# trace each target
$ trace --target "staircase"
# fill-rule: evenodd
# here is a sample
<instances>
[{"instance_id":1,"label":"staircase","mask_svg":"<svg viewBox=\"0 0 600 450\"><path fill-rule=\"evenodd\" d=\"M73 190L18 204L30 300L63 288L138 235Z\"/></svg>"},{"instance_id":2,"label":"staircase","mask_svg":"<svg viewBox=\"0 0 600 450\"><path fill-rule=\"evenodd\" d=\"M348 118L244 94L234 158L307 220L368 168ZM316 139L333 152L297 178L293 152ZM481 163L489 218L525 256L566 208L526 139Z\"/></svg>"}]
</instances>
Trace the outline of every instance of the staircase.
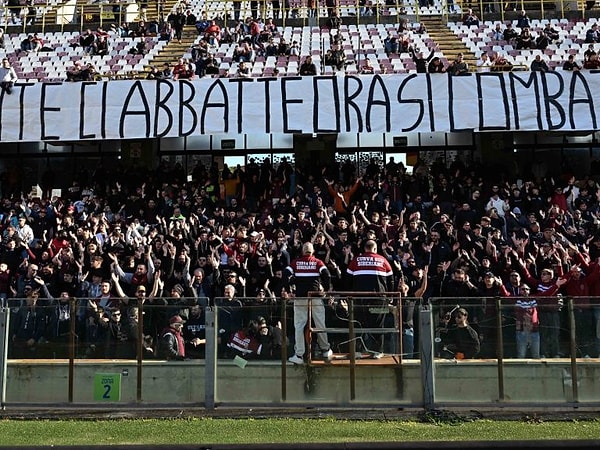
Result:
<instances>
[{"instance_id":1,"label":"staircase","mask_svg":"<svg viewBox=\"0 0 600 450\"><path fill-rule=\"evenodd\" d=\"M182 39L180 44L176 39L171 40L152 60L152 65L160 68L166 63L170 64L172 68L184 54L191 52L190 48L191 48L198 35L196 28L192 25L186 25L182 34Z\"/></svg>"},{"instance_id":2,"label":"staircase","mask_svg":"<svg viewBox=\"0 0 600 450\"><path fill-rule=\"evenodd\" d=\"M83 17L83 29L90 27L94 30L101 24L105 31L110 23L118 23L127 21L126 7L129 6L125 3L121 3L121 13L113 12L113 5L87 0L76 0L74 7L76 17ZM64 4L58 4L48 9L45 14L44 19L44 24L49 25L60 24L63 20L66 26L69 24L70 15L63 18L58 17L59 9L65 6ZM66 13L73 13L73 8L68 6L65 10ZM38 17L38 24L42 24L42 20ZM80 23L82 19L78 19L77 22Z\"/></svg>"},{"instance_id":3,"label":"staircase","mask_svg":"<svg viewBox=\"0 0 600 450\"><path fill-rule=\"evenodd\" d=\"M420 22L425 26L430 37L436 43L440 50L450 63L453 61L458 53L462 53L464 61L468 64L470 70L474 71L476 66L477 58L463 43L446 25L442 20L442 16L420 16Z\"/></svg>"}]
</instances>

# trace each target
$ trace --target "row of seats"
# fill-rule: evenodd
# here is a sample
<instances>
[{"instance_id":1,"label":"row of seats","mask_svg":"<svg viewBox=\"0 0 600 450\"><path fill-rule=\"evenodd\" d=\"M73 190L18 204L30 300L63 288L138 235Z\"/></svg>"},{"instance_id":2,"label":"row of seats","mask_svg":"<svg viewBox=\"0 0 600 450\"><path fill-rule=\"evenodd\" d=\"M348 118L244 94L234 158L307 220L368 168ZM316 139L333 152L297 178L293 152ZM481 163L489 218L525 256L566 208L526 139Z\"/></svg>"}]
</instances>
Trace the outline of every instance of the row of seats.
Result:
<instances>
[{"instance_id":1,"label":"row of seats","mask_svg":"<svg viewBox=\"0 0 600 450\"><path fill-rule=\"evenodd\" d=\"M79 37L79 33L46 33L40 36L52 51L36 53L32 52L26 53L17 51L26 33L6 35L4 54L10 59L18 74L26 79L66 78L66 70L78 59L94 64L102 72L110 70L119 74L126 74L132 71L142 71L153 63L154 57L168 44L155 38L145 38L148 50L146 55L132 55L128 52L140 39L111 36L109 40L110 54L105 56L86 56L80 47L73 48L68 45ZM367 25L345 25L332 34L338 33L343 37L342 46L348 62L345 73L359 72L365 57L369 59L376 73L402 73L416 71L410 54L404 53L389 55L385 53L384 40L388 34L397 35L397 28L393 25L371 24ZM540 52L551 65L558 66L570 54L574 54L579 61L586 47L565 36L560 43L552 44L543 52L539 50L516 50L513 44L481 38L481 34L488 36L495 25L495 22L482 22L479 27L466 27L462 24L449 22L448 26L464 42L465 46L479 57L483 53L502 52L512 64L527 64ZM286 27L273 39L277 43L284 39L289 43L295 40L299 43L299 57L270 57L258 56L250 63L252 73L258 76L270 73L276 67L280 73L295 74L295 69L307 55L312 55L316 65L320 66L324 53L332 45L332 36L329 30L307 26L303 27ZM211 49L219 62L221 71L232 73L238 68L234 59L235 44L223 43ZM414 48L427 53L431 50L446 63L446 59L427 32L421 34L411 33L410 38ZM572 30L587 30L597 19L591 19L585 22L549 21L564 36L568 27ZM333 69L325 67L323 73L332 73ZM191 49L183 57L191 57ZM544 25L542 20L534 26ZM416 28L417 24L413 22L412 27ZM202 38L198 36L196 43Z\"/></svg>"},{"instance_id":2,"label":"row of seats","mask_svg":"<svg viewBox=\"0 0 600 450\"><path fill-rule=\"evenodd\" d=\"M339 12L342 17L365 15L373 16L424 15L439 15L445 13L446 2L441 0L434 0L433 6L419 7L417 0L405 1L399 0L388 5L381 1L375 0L371 2L371 7L366 9L358 6L358 0L339 0ZM233 2L195 0L186 3L197 17L201 17L206 12L212 17L224 17L228 14L232 16L234 11ZM284 14L289 18L308 18L309 16L328 17L328 13L324 0L318 1L319 5L312 13L306 6L306 0L290 0L289 8ZM38 23L42 21L44 15L66 3L65 0L35 0L37 11L37 19ZM0 9L0 26L4 27L15 26L23 26L22 16L12 17L6 6ZM272 2L263 2L259 8L260 14L268 17L283 18L284 13L273 9ZM253 15L250 1L242 1L240 5L241 18ZM101 2L89 2L88 8L96 3L100 13ZM456 6L454 12L458 14L462 13L460 7ZM121 3L125 4L134 4L134 1L127 0ZM155 14L147 13L148 17L152 18ZM379 5L376 9L373 5Z\"/></svg>"},{"instance_id":3,"label":"row of seats","mask_svg":"<svg viewBox=\"0 0 600 450\"><path fill-rule=\"evenodd\" d=\"M388 5L385 1L375 0L368 2L371 6L365 9L359 5L359 0L338 0L339 12L342 17L365 15L395 16L400 15L412 16L419 15L439 15L445 13L446 1L434 0L432 6L420 7L417 0L405 1L401 0L393 1ZM283 18L284 13L288 19L294 17L303 18L308 18L309 16L328 17L325 0L318 0L318 5L312 12L308 9L306 0L289 0L289 8L285 11L279 11L274 9L271 1L265 2L259 2L259 15L266 17ZM234 6L232 1L217 1L191 0L188 4L193 13L199 17L205 12L209 11L209 15L223 17L227 14L233 14ZM241 17L253 16L250 1L241 1L239 8ZM460 6L456 5L454 12L458 14L462 13ZM284 5L283 0L279 4ZM379 7L374 8L375 4Z\"/></svg>"},{"instance_id":4,"label":"row of seats","mask_svg":"<svg viewBox=\"0 0 600 450\"><path fill-rule=\"evenodd\" d=\"M125 75L133 71L143 72L152 62L155 56L164 48L167 43L151 37L143 38L125 38L114 36L109 37L110 54L106 55L86 55L82 47L73 47L69 44L78 38L79 33L48 33L40 35L44 42L44 46L52 51L24 52L20 51L21 41L26 38L27 34L17 34L5 36L4 56L9 59L17 74L21 78L29 80L43 80L48 79L55 80L66 79L66 72L73 66L75 61L81 61L86 64L91 63L102 73L112 72L118 75ZM130 49L135 47L141 40L145 41L147 53L143 55L129 53Z\"/></svg>"},{"instance_id":5,"label":"row of seats","mask_svg":"<svg viewBox=\"0 0 600 450\"><path fill-rule=\"evenodd\" d=\"M345 73L354 73L360 71L361 62L366 58L370 59L376 73L406 73L415 69L413 61L408 53L397 55L386 55L384 48L384 39L389 35L398 36L397 27L391 25L373 24L371 25L354 25L344 26L330 34L329 30L316 27L285 27L279 35L273 38L274 43L279 44L284 38L287 43L298 42L299 57L266 57L258 56L250 62L252 66L252 73L258 76L270 73L259 70L261 67L267 68L277 65L281 74L287 66L287 62L294 62L307 56L311 55L315 64L319 65L326 50L331 48L335 34L339 33L342 39L342 47L348 63ZM234 58L235 44L228 44L222 43L214 49L214 55L221 64L220 69L225 72L233 73L237 68ZM419 34L412 33L411 42L416 49L424 51L438 50L435 56L444 57L427 33ZM333 69L325 67L323 73L332 73ZM416 29L419 23L409 24ZM191 58L191 51L183 56ZM197 37L195 44L200 41L202 37ZM285 73L293 74L293 70Z\"/></svg>"},{"instance_id":6,"label":"row of seats","mask_svg":"<svg viewBox=\"0 0 600 450\"><path fill-rule=\"evenodd\" d=\"M552 19L530 20L530 29L534 38L541 33L546 24L550 24L554 30L558 32L559 38L544 49L516 49L515 43L502 40L495 40L493 36L495 27L498 22L485 21L476 26L468 26L458 22L449 22L448 27L465 45L469 51L473 52L478 58L484 53L490 55L494 53L502 54L511 64L528 65L538 54L542 55L550 67L558 67L571 54L575 55L575 60L581 63L584 59L583 55L589 44L584 43L587 31L594 24L600 21L596 18L591 18L585 21L570 22L566 19ZM518 34L522 31L514 20L501 23L501 29L505 30L507 23L512 23L513 27Z\"/></svg>"}]
</instances>

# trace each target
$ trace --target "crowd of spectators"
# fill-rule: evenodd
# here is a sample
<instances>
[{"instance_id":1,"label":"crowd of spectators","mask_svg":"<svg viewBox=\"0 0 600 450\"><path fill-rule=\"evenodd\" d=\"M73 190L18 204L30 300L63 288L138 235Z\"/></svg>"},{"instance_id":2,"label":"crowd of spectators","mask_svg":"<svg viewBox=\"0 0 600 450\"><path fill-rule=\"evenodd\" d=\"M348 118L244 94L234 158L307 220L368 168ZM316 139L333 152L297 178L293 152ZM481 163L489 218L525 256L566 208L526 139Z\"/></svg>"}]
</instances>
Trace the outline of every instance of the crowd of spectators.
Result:
<instances>
[{"instance_id":1,"label":"crowd of spectators","mask_svg":"<svg viewBox=\"0 0 600 450\"><path fill-rule=\"evenodd\" d=\"M392 158L384 163L373 160L360 174L353 162L334 163L308 172L283 159L276 167L267 159L259 163L251 158L245 167L195 166L189 182L180 164L170 168L163 162L153 171L133 167L125 172L98 167L94 174L79 178L61 197L5 196L1 204L0 297L11 306L11 357L64 356L55 343L67 342L71 320L75 321L79 355L91 357L135 357L138 323L143 320L143 345L146 357L202 357L204 339L203 306L219 306L219 356L226 356L236 345L226 346L239 330L258 336L270 350L260 357L276 357L281 348L281 301L292 292L285 268L302 255L303 245L311 242L314 257L322 261L330 274L332 291L344 291L352 287L350 264L369 245L393 267L393 288L405 296L402 324L396 323L408 337L419 336L414 312L420 301L434 301L443 334L458 302L468 312L469 324L481 337L481 357L496 356L496 310L491 298L503 297L505 356L552 357L565 355L563 336L566 308L557 294L575 298L578 356L598 356L596 324L600 309L590 298L600 295L599 188L594 176L577 177L566 172L549 176L540 160L532 166L530 176L516 180L490 176L480 165L465 166L458 160L448 166L439 160L429 165L419 160L410 173ZM340 302L326 306L329 320L341 320ZM409 341L403 350L408 358L416 356ZM596 161L591 168L592 176L600 173ZM70 309L70 298L77 298L75 309ZM144 305L143 319L139 317L139 305ZM334 336L329 343L337 350ZM464 314L458 322L466 326ZM293 338L291 323L287 337Z\"/></svg>"}]
</instances>

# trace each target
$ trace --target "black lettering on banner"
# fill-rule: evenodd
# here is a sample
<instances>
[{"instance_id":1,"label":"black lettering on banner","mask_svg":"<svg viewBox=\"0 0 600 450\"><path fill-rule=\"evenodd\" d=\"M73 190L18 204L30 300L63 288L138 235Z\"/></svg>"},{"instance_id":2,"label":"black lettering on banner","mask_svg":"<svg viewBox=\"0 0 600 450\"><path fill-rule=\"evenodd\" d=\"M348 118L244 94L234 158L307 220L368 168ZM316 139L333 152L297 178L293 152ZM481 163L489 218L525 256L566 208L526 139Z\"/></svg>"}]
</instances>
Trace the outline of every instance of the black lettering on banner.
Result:
<instances>
[{"instance_id":1,"label":"black lettering on banner","mask_svg":"<svg viewBox=\"0 0 600 450\"><path fill-rule=\"evenodd\" d=\"M125 138L124 130L125 120L128 116L144 116L146 123L145 137L150 138L150 110L148 102L140 81L138 80L132 84L126 97L124 103L120 118L119 127L119 134L120 138ZM131 101L134 96L142 102L142 109L135 109L137 106L129 110Z\"/></svg>"},{"instance_id":2,"label":"black lettering on banner","mask_svg":"<svg viewBox=\"0 0 600 450\"><path fill-rule=\"evenodd\" d=\"M506 81L503 73L493 72L476 73L476 76L478 101L479 129L481 131L495 131L510 130L510 112L507 92L506 89ZM484 111L485 107L484 102L482 84L483 79L492 79L497 78L499 84L499 88L502 94L502 105L504 110L505 124L504 126L485 126L485 116ZM493 108L497 109L498 105L494 104Z\"/></svg>"},{"instance_id":3,"label":"black lettering on banner","mask_svg":"<svg viewBox=\"0 0 600 450\"><path fill-rule=\"evenodd\" d=\"M339 96L337 76L318 76L313 78L313 90L314 94L313 99L313 131L317 133L340 133L340 115ZM326 85L330 88L326 91L331 91L333 95L333 108L335 116L335 128L331 129L323 128L319 128L319 81L322 80L330 81L332 83ZM326 106L325 110L330 111Z\"/></svg>"},{"instance_id":4,"label":"black lettering on banner","mask_svg":"<svg viewBox=\"0 0 600 450\"><path fill-rule=\"evenodd\" d=\"M41 89L40 112L40 140L58 140L61 138L56 135L46 135L46 112L59 112L61 109L58 107L46 106L47 96L47 91L53 86L62 86L62 83L56 83L46 82L42 84Z\"/></svg>"},{"instance_id":5,"label":"black lettering on banner","mask_svg":"<svg viewBox=\"0 0 600 450\"><path fill-rule=\"evenodd\" d=\"M564 109L558 100L564 92L564 81L561 75L557 72L540 72L546 116L547 126L549 130L554 130L562 128L565 124L566 120L566 114ZM556 77L559 86L557 92L554 94L550 94L548 90L548 77ZM557 112L560 117L560 120L558 124L554 125L552 119L556 114ZM554 108L551 113L552 105Z\"/></svg>"},{"instance_id":6,"label":"black lettering on banner","mask_svg":"<svg viewBox=\"0 0 600 450\"><path fill-rule=\"evenodd\" d=\"M173 125L173 114L171 110L167 105L168 100L170 99L174 91L173 84L167 80L157 80L156 85L156 92L155 99L156 99L154 119L154 131L153 135L158 138L166 136L170 131ZM160 109L166 114L167 120L167 124L162 131L158 131ZM168 88L167 92L163 95L162 86L167 86Z\"/></svg>"},{"instance_id":7,"label":"black lettering on banner","mask_svg":"<svg viewBox=\"0 0 600 450\"><path fill-rule=\"evenodd\" d=\"M574 109L575 105L580 104L587 104L589 107L589 117L591 118L592 124L591 128L595 130L598 128L596 115L594 105L594 99L587 80L580 71L572 71L569 93L569 117L571 129L577 129L577 125L575 124ZM585 91L586 95L584 98L578 99L574 99L576 87L581 82L581 88Z\"/></svg>"},{"instance_id":8,"label":"black lettering on banner","mask_svg":"<svg viewBox=\"0 0 600 450\"><path fill-rule=\"evenodd\" d=\"M538 81L536 76L536 72L531 72L529 76L529 80L526 82L514 72L509 72L510 85L511 89L511 95L513 106L513 110L515 122L515 129L520 130L520 123L518 105L518 101L516 91L515 82L517 82L526 89L529 89L533 83L534 89L534 96L537 113L538 130L542 130L542 121L540 107L540 99Z\"/></svg>"},{"instance_id":9,"label":"black lettering on banner","mask_svg":"<svg viewBox=\"0 0 600 450\"><path fill-rule=\"evenodd\" d=\"M288 104L302 104L304 100L300 99L288 99L287 94L287 86L290 82L302 80L302 77L288 77L281 80L282 109L283 121L283 133L300 133L303 131L299 129L290 129L289 126Z\"/></svg>"},{"instance_id":10,"label":"black lettering on banner","mask_svg":"<svg viewBox=\"0 0 600 450\"><path fill-rule=\"evenodd\" d=\"M277 81L277 78L273 77L266 78L261 78L257 79L257 82L265 82L265 93L264 97L265 99L264 103L265 107L265 133L271 133L271 125L270 118L271 114L270 101L271 103L270 96L270 88L269 84L274 81Z\"/></svg>"},{"instance_id":11,"label":"black lettering on banner","mask_svg":"<svg viewBox=\"0 0 600 450\"><path fill-rule=\"evenodd\" d=\"M411 74L403 79L398 89L397 99L399 104L414 104L418 105L419 111L417 115L416 119L412 125L406 128L402 128L402 132L408 132L413 130L417 128L421 123L423 119L424 115L424 101L421 99L403 99L402 96L403 92L410 81L416 78L418 79L417 74ZM403 117L407 117L409 114L403 114Z\"/></svg>"},{"instance_id":12,"label":"black lettering on banner","mask_svg":"<svg viewBox=\"0 0 600 450\"><path fill-rule=\"evenodd\" d=\"M223 114L224 126L222 131L226 133L228 132L229 118L229 104L227 92L223 83L219 78L208 88L202 108L201 121L201 134L205 134L205 123L207 110L210 108L223 108ZM222 101L212 103L210 100L213 90L219 88L222 95Z\"/></svg>"},{"instance_id":13,"label":"black lettering on banner","mask_svg":"<svg viewBox=\"0 0 600 450\"><path fill-rule=\"evenodd\" d=\"M361 110L354 100L359 96L362 91L363 85L362 80L356 76L346 76L344 79L344 103L346 127L346 132L352 131L350 116L350 106L355 110L358 127L355 132L363 132L363 123ZM357 86L356 90L351 95L349 92L349 85L351 80L356 82Z\"/></svg>"},{"instance_id":14,"label":"black lettering on banner","mask_svg":"<svg viewBox=\"0 0 600 450\"><path fill-rule=\"evenodd\" d=\"M192 134L196 127L198 122L197 111L189 104L194 100L195 94L195 88L193 84L186 80L179 80L179 136L182 137L188 136ZM184 108L190 111L193 120L191 125L188 131L183 131L183 124ZM189 95L184 99L184 91L186 86L190 88Z\"/></svg>"},{"instance_id":15,"label":"black lettering on banner","mask_svg":"<svg viewBox=\"0 0 600 450\"><path fill-rule=\"evenodd\" d=\"M106 139L106 127L107 105L107 97L108 81L104 81L102 87L102 100L101 123L101 135L102 139Z\"/></svg>"},{"instance_id":16,"label":"black lettering on banner","mask_svg":"<svg viewBox=\"0 0 600 450\"><path fill-rule=\"evenodd\" d=\"M427 88L427 94L430 124L430 131L433 132L435 131L435 119L432 90L431 74L429 73L426 74Z\"/></svg>"},{"instance_id":17,"label":"black lettering on banner","mask_svg":"<svg viewBox=\"0 0 600 450\"><path fill-rule=\"evenodd\" d=\"M23 83L21 84L15 84L15 86L20 86L21 88L19 98L20 118L19 116L20 121L19 132L19 140L23 140L24 136L24 126L25 104L24 100L25 94L25 90L27 86L34 86L34 83Z\"/></svg>"},{"instance_id":18,"label":"black lettering on banner","mask_svg":"<svg viewBox=\"0 0 600 450\"><path fill-rule=\"evenodd\" d=\"M453 91L454 81L456 80L471 76L470 72L468 74L457 76L448 75L448 80L448 110L450 130L452 132L460 132L470 130L473 128L455 128L454 109L454 89ZM465 113L463 110L463 115Z\"/></svg>"},{"instance_id":19,"label":"black lettering on banner","mask_svg":"<svg viewBox=\"0 0 600 450\"><path fill-rule=\"evenodd\" d=\"M366 116L365 120L366 122L366 131L372 131L371 120L371 110L373 106L383 106L385 110L385 132L391 132L391 105L388 91L380 75L374 75L371 80L371 81L367 103ZM381 100L374 100L375 91L377 86L379 86L384 98Z\"/></svg>"},{"instance_id":20,"label":"black lettering on banner","mask_svg":"<svg viewBox=\"0 0 600 450\"><path fill-rule=\"evenodd\" d=\"M79 139L81 140L88 139L92 139L96 137L96 134L90 134L84 135L85 126L85 113L86 109L85 100L85 91L87 86L91 85L95 85L98 83L91 81L81 82L80 96L81 102L80 100L79 123Z\"/></svg>"},{"instance_id":21,"label":"black lettering on banner","mask_svg":"<svg viewBox=\"0 0 600 450\"><path fill-rule=\"evenodd\" d=\"M237 83L238 87L237 102L237 133L242 133L243 129L243 83L248 82L253 82L253 79L243 78L238 78L236 79L229 79L228 81L231 83Z\"/></svg>"}]
</instances>

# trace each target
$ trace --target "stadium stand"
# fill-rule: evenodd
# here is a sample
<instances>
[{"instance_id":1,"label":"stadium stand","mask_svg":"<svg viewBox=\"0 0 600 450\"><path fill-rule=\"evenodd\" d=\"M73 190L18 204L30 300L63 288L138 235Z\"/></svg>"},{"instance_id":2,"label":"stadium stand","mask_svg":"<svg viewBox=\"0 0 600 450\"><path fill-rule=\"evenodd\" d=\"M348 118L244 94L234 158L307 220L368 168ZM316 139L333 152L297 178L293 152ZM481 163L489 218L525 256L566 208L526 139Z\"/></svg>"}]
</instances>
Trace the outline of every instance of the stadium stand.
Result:
<instances>
[{"instance_id":1,"label":"stadium stand","mask_svg":"<svg viewBox=\"0 0 600 450\"><path fill-rule=\"evenodd\" d=\"M93 64L100 75L107 78L144 78L152 66L174 65L179 58L193 59L194 51L204 36L195 29L198 21L216 18L223 34L240 40L249 35L249 29L240 32L234 17L276 17L278 32L273 35L274 44L298 41L298 55L266 55L264 49L266 42L256 45L249 64L252 76L296 74L299 61L310 55L322 74L340 73L359 74L364 60L369 59L375 73L415 73L417 68L407 48L391 53L386 51L386 37L405 38L411 47L427 55L432 49L446 67L460 52L473 71L482 52L492 56L499 52L515 67L528 68L535 56L541 53L552 69L561 69L563 62L569 54L575 55L575 61L582 63L584 59L586 33L598 18L566 18L530 19L530 29L534 39L541 34L544 26L549 23L559 35L543 49L517 49L516 43L493 39L494 26L499 23L503 29L510 22L517 33L521 32L516 13L508 12L497 15L499 20L478 20L478 25L466 25L461 20L465 8L437 0L420 7L418 2L360 4L350 0L342 0L339 4L341 23L337 29L329 28L327 3L323 1L313 11L300 1L290 1L288 10L281 12L275 9L272 2L229 2L203 1L177 2L170 0L142 12L136 3L97 3L77 0L68 16L65 12L67 3L56 0L36 3L36 25L31 25L25 10L13 17L8 9L3 10L0 22L6 29L4 51L21 79L36 81L65 81L67 69L78 59L87 64ZM82 48L73 46L82 30L89 25L94 29L99 26L108 30L109 53L101 56L85 54ZM220 76L235 74L238 70L234 53L236 42L222 36L206 50L214 56ZM161 23L179 8L184 8L189 18L181 42L160 39ZM126 23L134 31L140 18L146 18L151 25L150 33L145 39L147 49L144 55L130 54L129 50L136 45L136 39L121 35L120 23ZM325 63L325 53L338 43L345 56L345 65L336 69ZM43 42L42 51L20 52L21 42L36 31ZM59 25L60 31L42 31ZM73 32L73 23L80 29Z\"/></svg>"}]
</instances>

